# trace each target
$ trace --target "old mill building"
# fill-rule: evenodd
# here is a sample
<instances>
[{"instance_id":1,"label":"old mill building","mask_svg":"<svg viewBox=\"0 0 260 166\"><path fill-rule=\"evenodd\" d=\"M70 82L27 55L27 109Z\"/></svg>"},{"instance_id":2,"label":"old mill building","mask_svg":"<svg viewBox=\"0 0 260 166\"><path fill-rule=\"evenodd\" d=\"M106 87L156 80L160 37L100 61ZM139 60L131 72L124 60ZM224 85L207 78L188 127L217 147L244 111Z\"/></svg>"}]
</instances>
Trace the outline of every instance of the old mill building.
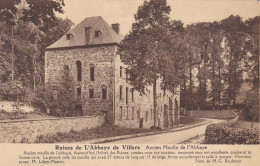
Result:
<instances>
[{"instance_id":1,"label":"old mill building","mask_svg":"<svg viewBox=\"0 0 260 166\"><path fill-rule=\"evenodd\" d=\"M152 87L148 87L146 95L142 95L133 89L128 82L125 72L125 65L121 62L120 57L117 53L117 46L123 37L120 33L120 28L119 24L113 24L110 26L101 16L96 17L88 17L69 31L52 45L46 48L45 55L45 83L53 86L57 85L57 78L59 78L63 70L68 70L73 75L76 96L80 101L76 108L81 115L106 115L109 120L114 124L119 126L137 128L148 128L154 125L153 91ZM174 94L168 91L163 91L160 87L158 79L157 96L157 124L163 128L172 126L179 123L179 108L180 94Z\"/></svg>"}]
</instances>

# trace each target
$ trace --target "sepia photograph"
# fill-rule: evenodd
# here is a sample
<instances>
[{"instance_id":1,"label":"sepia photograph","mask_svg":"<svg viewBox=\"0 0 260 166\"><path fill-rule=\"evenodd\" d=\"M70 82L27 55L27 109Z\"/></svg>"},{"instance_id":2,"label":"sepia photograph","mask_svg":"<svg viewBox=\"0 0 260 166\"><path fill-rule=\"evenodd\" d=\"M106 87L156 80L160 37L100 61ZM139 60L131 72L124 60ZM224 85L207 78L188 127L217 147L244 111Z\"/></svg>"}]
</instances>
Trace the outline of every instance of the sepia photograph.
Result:
<instances>
[{"instance_id":1,"label":"sepia photograph","mask_svg":"<svg viewBox=\"0 0 260 166\"><path fill-rule=\"evenodd\" d=\"M256 145L260 144L259 123L259 49L260 1L254 0L0 0L0 144L31 145L55 145L55 150L74 150L73 144L84 145L85 150L110 150L105 145L122 145L122 149L131 150L140 150L139 145L147 145L145 150L158 149L181 149L184 145L187 149L206 150L208 145ZM30 159L29 164L63 164L50 161L38 160L19 156L19 165L27 164L24 159ZM227 157L226 163L241 163ZM32 152L29 153L21 151L22 155L36 155ZM236 158L251 158L249 156L235 157ZM240 151L230 153L238 155ZM204 162L195 159L196 163ZM103 155L107 152L97 152Z\"/></svg>"},{"instance_id":2,"label":"sepia photograph","mask_svg":"<svg viewBox=\"0 0 260 166\"><path fill-rule=\"evenodd\" d=\"M89 141L95 143L109 142L128 143L158 143L175 144L188 142L197 143L220 144L259 144L259 15L259 10L248 11L243 4L250 5L251 1L227 1L223 2L211 1L201 1L202 5L215 5L211 12L201 18L194 17L188 14L194 10L190 8L177 14L180 9L175 9L174 4L188 4L180 7L185 9L195 2L186 1L182 2L161 0L139 1L128 2L124 1L81 1L75 2L59 0L37 1L15 0L1 0L1 73L0 110L1 142L14 143L48 143ZM226 3L239 3L234 13L231 9L225 11ZM99 6L96 10L78 12L82 9L88 9L88 5ZM105 19L110 13L113 21L111 25ZM213 9L221 11L226 13L215 14ZM122 6L121 11L112 11ZM120 12L126 15L119 16L115 15ZM120 25L126 22L121 29ZM194 6L198 8L203 6Z\"/></svg>"}]
</instances>

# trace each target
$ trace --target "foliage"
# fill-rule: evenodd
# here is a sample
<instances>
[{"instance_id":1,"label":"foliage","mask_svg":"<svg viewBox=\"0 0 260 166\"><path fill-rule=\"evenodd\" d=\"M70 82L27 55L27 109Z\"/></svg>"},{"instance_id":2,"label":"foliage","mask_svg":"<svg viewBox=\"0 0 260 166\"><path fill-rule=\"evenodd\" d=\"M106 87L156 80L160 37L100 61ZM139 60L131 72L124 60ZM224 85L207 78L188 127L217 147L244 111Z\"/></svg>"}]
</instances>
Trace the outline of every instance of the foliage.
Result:
<instances>
[{"instance_id":1,"label":"foliage","mask_svg":"<svg viewBox=\"0 0 260 166\"><path fill-rule=\"evenodd\" d=\"M161 127L157 126L151 126L150 129L153 130L162 130Z\"/></svg>"},{"instance_id":2,"label":"foliage","mask_svg":"<svg viewBox=\"0 0 260 166\"><path fill-rule=\"evenodd\" d=\"M135 14L135 21L132 25L132 28L129 34L125 36L124 40L120 43L118 54L119 52L121 60L127 65L126 72L130 75L129 82L136 90L143 94L145 91L147 86L153 86L154 114L154 125L156 125L157 115L157 96L156 92L157 86L157 81L160 77L163 83L160 85L163 89L167 89L173 91L179 84L177 77L179 76L178 71L178 55L181 55L181 52L177 53L177 46L176 41L173 40L173 34L177 35L177 28L181 33L182 27L182 22L171 22L169 16L171 9L167 4L166 0L151 0L149 1L145 1L138 9L137 14Z\"/></svg>"},{"instance_id":3,"label":"foliage","mask_svg":"<svg viewBox=\"0 0 260 166\"><path fill-rule=\"evenodd\" d=\"M246 36L247 40L245 44L245 49L249 52L247 57L247 61L245 61L246 70L248 74L247 82L251 83L253 89L259 89L259 26L260 16L257 16L253 18L249 18L249 19L245 21L246 27Z\"/></svg>"},{"instance_id":4,"label":"foliage","mask_svg":"<svg viewBox=\"0 0 260 166\"><path fill-rule=\"evenodd\" d=\"M254 129L253 130L236 128L231 128L228 126L224 124L212 124L207 126L205 136L205 143L208 144L259 144L260 142L260 136L258 131Z\"/></svg>"},{"instance_id":5,"label":"foliage","mask_svg":"<svg viewBox=\"0 0 260 166\"><path fill-rule=\"evenodd\" d=\"M166 59L166 52L163 52L163 41L167 35L166 28L169 27L169 18L170 8L164 0L157 1L155 0L148 1L150 2L145 1L143 5L138 8L138 12L135 16L135 23L133 23L131 32L125 38L122 42L119 47L119 53L123 62L128 65L127 71L131 76L129 80L133 87L142 93L146 92L145 91L145 86L152 85L155 79L159 77L158 74L161 74L162 70L163 60L164 56Z\"/></svg>"},{"instance_id":6,"label":"foliage","mask_svg":"<svg viewBox=\"0 0 260 166\"><path fill-rule=\"evenodd\" d=\"M23 1L19 0L10 1L3 0L5 1L1 1L0 10L0 20L5 22L0 23L0 74L0 81L4 84L10 83L12 66L12 46L14 49L14 80L21 82L23 87L29 91L36 93L38 87L42 85L44 81L44 49L51 44L60 38L73 24L69 19L62 19L55 16L55 12L63 13L62 6L64 6L63 0L42 0L38 1L30 0ZM11 91L10 86L9 91L7 85L5 89L6 92Z\"/></svg>"},{"instance_id":7,"label":"foliage","mask_svg":"<svg viewBox=\"0 0 260 166\"><path fill-rule=\"evenodd\" d=\"M182 63L184 67L181 84L181 106L187 109L201 108L209 107L221 109L224 107L228 107L228 109L237 107L236 103L239 95L241 87L245 81L249 82L253 89L258 89L259 83L259 62L258 58L259 48L259 17L250 18L244 22L240 16L234 16L232 15L218 22L205 22L192 24L187 26L184 32L185 49L183 53L186 57Z\"/></svg>"},{"instance_id":8,"label":"foliage","mask_svg":"<svg viewBox=\"0 0 260 166\"><path fill-rule=\"evenodd\" d=\"M79 101L75 99L75 94L73 80L69 71L63 71L61 78L57 78L58 82L57 85L55 85L49 86L48 84L44 87L39 88L37 92L35 97L32 102L33 106L37 108L41 111L47 113L49 109L51 115L64 117L69 116L76 116L75 110L75 106Z\"/></svg>"},{"instance_id":9,"label":"foliage","mask_svg":"<svg viewBox=\"0 0 260 166\"><path fill-rule=\"evenodd\" d=\"M0 97L2 100L17 101L28 101L28 100L30 97L30 93L32 93L29 89L24 86L23 86L22 82L18 81L16 81L10 82L12 81L8 82L0 83L0 88L1 86L0 93Z\"/></svg>"},{"instance_id":10,"label":"foliage","mask_svg":"<svg viewBox=\"0 0 260 166\"><path fill-rule=\"evenodd\" d=\"M19 12L18 8L22 8L22 13L21 20L25 21L26 22L31 22L36 25L40 27L40 29L44 31L45 30L54 26L55 26L55 20L58 18L55 16L55 12L62 13L63 13L63 11L62 7L65 5L63 0L36 0L38 1L32 0L1 0L0 7L0 21L6 21L9 25L13 25L15 24L15 20L14 19L17 14L19 14Z\"/></svg>"},{"instance_id":11,"label":"foliage","mask_svg":"<svg viewBox=\"0 0 260 166\"><path fill-rule=\"evenodd\" d=\"M221 21L221 26L224 32L225 39L224 41L225 47L224 45L225 51L224 49L225 54L228 64L225 65L226 72L224 76L224 80L225 80L227 86L224 91L224 96L226 104L230 107L232 101L234 107L236 102L236 97L238 96L240 88L243 82L243 67L242 69L244 59L246 55L245 44L245 25L240 16L235 16L231 15L230 17Z\"/></svg>"},{"instance_id":12,"label":"foliage","mask_svg":"<svg viewBox=\"0 0 260 166\"><path fill-rule=\"evenodd\" d=\"M243 111L244 115L244 116L247 120L251 120L253 122L257 120L259 120L259 91L257 90L253 90L249 92L247 92L246 97L244 101L245 107Z\"/></svg>"}]
</instances>

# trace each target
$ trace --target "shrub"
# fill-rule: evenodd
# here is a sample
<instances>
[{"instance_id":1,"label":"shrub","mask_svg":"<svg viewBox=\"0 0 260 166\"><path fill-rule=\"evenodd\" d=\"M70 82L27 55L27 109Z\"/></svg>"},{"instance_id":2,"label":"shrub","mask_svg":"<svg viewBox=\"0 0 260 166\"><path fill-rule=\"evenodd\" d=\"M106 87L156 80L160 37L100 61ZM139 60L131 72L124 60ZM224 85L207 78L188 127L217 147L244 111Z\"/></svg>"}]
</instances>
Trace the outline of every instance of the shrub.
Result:
<instances>
[{"instance_id":1,"label":"shrub","mask_svg":"<svg viewBox=\"0 0 260 166\"><path fill-rule=\"evenodd\" d=\"M259 91L257 90L253 90L249 92L246 95L246 97L244 101L243 101L245 106L243 110L243 116L245 120L251 120L252 122L257 121L259 121Z\"/></svg>"},{"instance_id":2,"label":"shrub","mask_svg":"<svg viewBox=\"0 0 260 166\"><path fill-rule=\"evenodd\" d=\"M252 130L246 129L236 128L232 128L225 124L212 124L207 126L205 136L205 143L208 144L260 144L259 133L257 130L253 129Z\"/></svg>"},{"instance_id":3,"label":"shrub","mask_svg":"<svg viewBox=\"0 0 260 166\"><path fill-rule=\"evenodd\" d=\"M75 109L76 105L81 103L81 100L75 98L75 92L73 79L68 71L64 71L61 75L61 76L57 78L58 82L54 85L45 84L45 86L43 87L39 87L36 93L35 97L32 101L32 105L36 108L38 108L41 112L48 113L51 115L59 117L66 117L77 116Z\"/></svg>"},{"instance_id":4,"label":"shrub","mask_svg":"<svg viewBox=\"0 0 260 166\"><path fill-rule=\"evenodd\" d=\"M150 129L153 130L161 130L161 127L157 126L151 126Z\"/></svg>"}]
</instances>

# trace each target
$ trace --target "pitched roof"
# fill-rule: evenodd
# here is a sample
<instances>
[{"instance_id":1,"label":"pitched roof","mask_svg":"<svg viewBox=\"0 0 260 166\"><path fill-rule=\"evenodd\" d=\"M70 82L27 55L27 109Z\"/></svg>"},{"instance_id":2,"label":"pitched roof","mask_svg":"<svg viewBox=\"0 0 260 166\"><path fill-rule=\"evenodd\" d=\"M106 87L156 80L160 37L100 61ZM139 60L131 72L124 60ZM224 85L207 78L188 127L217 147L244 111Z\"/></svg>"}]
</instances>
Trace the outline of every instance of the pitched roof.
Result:
<instances>
[{"instance_id":1,"label":"pitched roof","mask_svg":"<svg viewBox=\"0 0 260 166\"><path fill-rule=\"evenodd\" d=\"M47 48L47 49L58 48L74 47L81 46L85 46L87 45L85 37L85 27L91 27L92 31L91 35L92 37L92 42L87 44L90 45L107 44L118 43L124 38L121 34L117 34L112 28L101 16L96 16L98 17L89 17L85 19L80 23L70 30L63 36L58 40ZM98 37L94 37L95 33L95 31L101 31L101 35ZM67 34L72 34L72 38L69 40L65 39Z\"/></svg>"}]
</instances>

